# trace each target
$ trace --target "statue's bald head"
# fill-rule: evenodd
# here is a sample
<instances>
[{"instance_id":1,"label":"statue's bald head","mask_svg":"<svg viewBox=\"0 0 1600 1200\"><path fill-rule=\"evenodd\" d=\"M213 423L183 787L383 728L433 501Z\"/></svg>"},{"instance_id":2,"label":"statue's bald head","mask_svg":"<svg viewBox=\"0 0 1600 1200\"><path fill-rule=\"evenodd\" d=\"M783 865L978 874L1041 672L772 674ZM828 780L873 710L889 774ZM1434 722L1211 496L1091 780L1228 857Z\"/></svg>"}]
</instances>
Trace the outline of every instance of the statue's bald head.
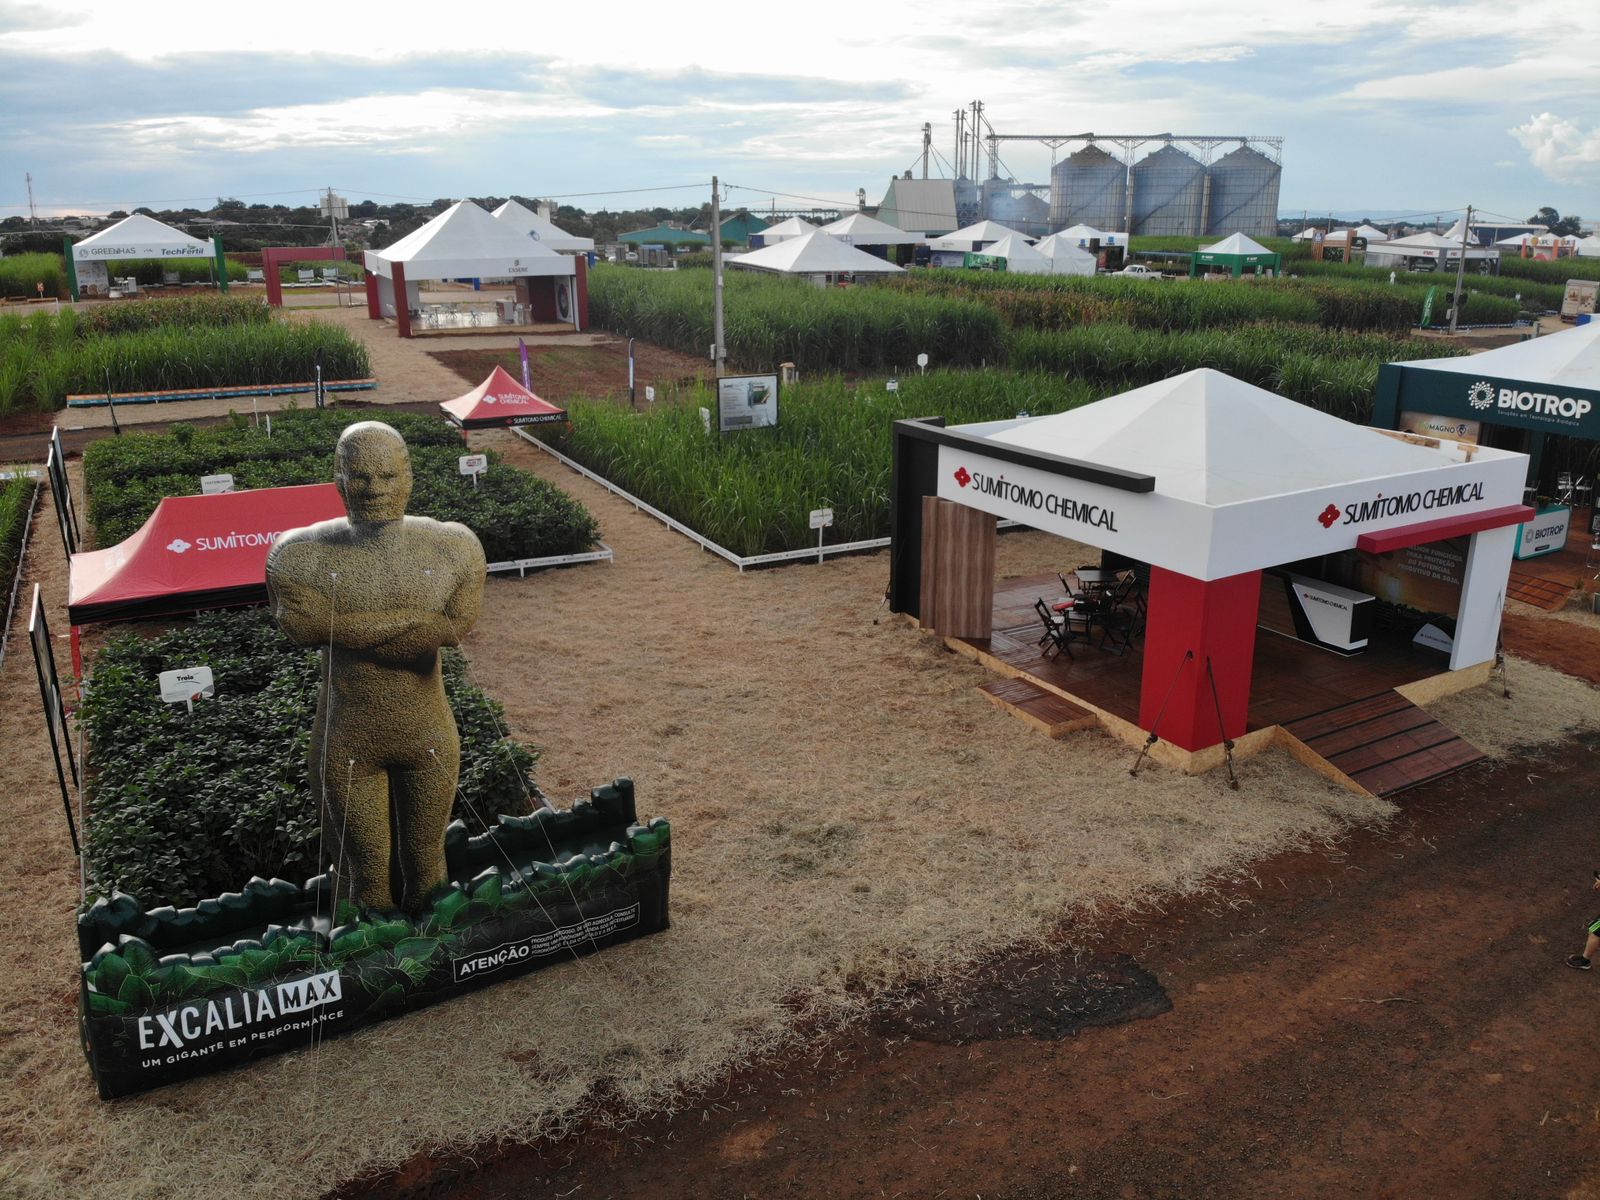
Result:
<instances>
[{"instance_id":1,"label":"statue's bald head","mask_svg":"<svg viewBox=\"0 0 1600 1200\"><path fill-rule=\"evenodd\" d=\"M408 448L399 433L389 425L375 421L363 421L348 426L337 441L335 463L335 481L343 498L351 520L357 522L379 522L397 520L404 515L413 482Z\"/></svg>"}]
</instances>

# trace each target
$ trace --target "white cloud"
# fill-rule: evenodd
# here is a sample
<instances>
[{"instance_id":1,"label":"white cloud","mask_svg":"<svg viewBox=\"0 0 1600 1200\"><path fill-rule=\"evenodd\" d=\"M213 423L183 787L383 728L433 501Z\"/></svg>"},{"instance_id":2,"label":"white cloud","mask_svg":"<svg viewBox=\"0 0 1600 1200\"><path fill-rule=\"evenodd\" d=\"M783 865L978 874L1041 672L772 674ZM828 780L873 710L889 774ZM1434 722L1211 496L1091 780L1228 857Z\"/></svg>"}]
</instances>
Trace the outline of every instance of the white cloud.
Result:
<instances>
[{"instance_id":1,"label":"white cloud","mask_svg":"<svg viewBox=\"0 0 1600 1200\"><path fill-rule=\"evenodd\" d=\"M137 119L111 127L139 147L162 147L176 152L197 150L255 152L295 147L360 147L377 150L428 149L416 143L445 136L481 132L513 122L556 122L604 116L615 111L596 104L566 98L470 89L436 89L413 94L367 96L330 103L258 108L237 116L182 115Z\"/></svg>"},{"instance_id":2,"label":"white cloud","mask_svg":"<svg viewBox=\"0 0 1600 1200\"><path fill-rule=\"evenodd\" d=\"M1531 162L1547 175L1557 180L1570 181L1600 175L1600 129L1592 128L1586 131L1573 121L1545 111L1509 131L1528 152Z\"/></svg>"},{"instance_id":3,"label":"white cloud","mask_svg":"<svg viewBox=\"0 0 1600 1200\"><path fill-rule=\"evenodd\" d=\"M1499 102L1550 95L1552 89L1593 87L1594 58L1575 55L1568 50L1563 53L1541 53L1494 65L1472 65L1404 75L1382 76L1365 81L1346 91L1338 99L1371 101L1432 102L1460 101Z\"/></svg>"}]
</instances>

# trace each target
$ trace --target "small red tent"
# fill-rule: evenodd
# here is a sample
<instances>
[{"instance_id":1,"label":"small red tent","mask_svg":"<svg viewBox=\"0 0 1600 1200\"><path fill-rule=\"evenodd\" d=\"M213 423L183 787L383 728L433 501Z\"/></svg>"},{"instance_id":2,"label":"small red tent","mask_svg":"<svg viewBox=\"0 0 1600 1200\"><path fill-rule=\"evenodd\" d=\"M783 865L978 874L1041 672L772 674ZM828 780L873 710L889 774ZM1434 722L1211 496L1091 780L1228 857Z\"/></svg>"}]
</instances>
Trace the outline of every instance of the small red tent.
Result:
<instances>
[{"instance_id":1,"label":"small red tent","mask_svg":"<svg viewBox=\"0 0 1600 1200\"><path fill-rule=\"evenodd\" d=\"M272 544L283 531L346 515L342 499L333 483L164 498L142 528L117 546L72 555L70 562L68 612L73 625L96 621L142 618L265 602L265 559Z\"/></svg>"},{"instance_id":2,"label":"small red tent","mask_svg":"<svg viewBox=\"0 0 1600 1200\"><path fill-rule=\"evenodd\" d=\"M501 367L497 366L483 384L462 396L439 405L450 421L465 429L565 422L567 417L566 411L548 403L523 386Z\"/></svg>"}]
</instances>

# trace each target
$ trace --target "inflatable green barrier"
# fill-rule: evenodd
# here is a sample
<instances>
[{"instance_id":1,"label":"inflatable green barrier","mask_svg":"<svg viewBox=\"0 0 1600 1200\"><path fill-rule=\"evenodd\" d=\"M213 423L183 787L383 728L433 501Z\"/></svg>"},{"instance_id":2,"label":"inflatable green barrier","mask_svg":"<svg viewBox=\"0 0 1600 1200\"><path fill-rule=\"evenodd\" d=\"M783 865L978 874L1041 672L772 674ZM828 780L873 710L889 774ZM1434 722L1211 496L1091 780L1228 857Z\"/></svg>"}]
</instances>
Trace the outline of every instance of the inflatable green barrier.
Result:
<instances>
[{"instance_id":1,"label":"inflatable green barrier","mask_svg":"<svg viewBox=\"0 0 1600 1200\"><path fill-rule=\"evenodd\" d=\"M664 819L638 824L632 781L620 778L567 810L544 809L526 817L501 817L497 828L473 838L458 821L446 833L447 884L435 889L419 916L361 910L334 898L330 877L320 875L300 887L286 881L253 879L244 889L184 909L145 909L123 893L98 901L78 919L82 969L80 1018L84 1047L102 1098L120 1097L252 1060L370 1024L521 974L666 928L671 867L670 828Z\"/></svg>"}]
</instances>

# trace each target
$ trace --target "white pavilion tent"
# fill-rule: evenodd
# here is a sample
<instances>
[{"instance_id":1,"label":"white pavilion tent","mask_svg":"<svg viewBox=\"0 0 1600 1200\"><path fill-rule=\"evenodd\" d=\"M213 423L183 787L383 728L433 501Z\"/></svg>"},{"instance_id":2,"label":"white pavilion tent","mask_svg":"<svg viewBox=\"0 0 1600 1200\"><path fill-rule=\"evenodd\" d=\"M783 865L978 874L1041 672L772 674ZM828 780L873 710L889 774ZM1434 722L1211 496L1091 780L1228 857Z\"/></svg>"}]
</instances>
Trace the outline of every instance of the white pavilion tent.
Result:
<instances>
[{"instance_id":1,"label":"white pavilion tent","mask_svg":"<svg viewBox=\"0 0 1600 1200\"><path fill-rule=\"evenodd\" d=\"M816 282L824 283L842 276L903 273L903 268L840 241L818 230L798 238L785 239L777 244L725 259L729 265L744 269L810 277Z\"/></svg>"},{"instance_id":2,"label":"white pavilion tent","mask_svg":"<svg viewBox=\"0 0 1600 1200\"><path fill-rule=\"evenodd\" d=\"M111 260L156 259L212 259L220 263L222 254L219 242L199 239L147 215L135 213L71 246L69 261L73 299L78 299L82 289L109 290L109 276L105 263ZM217 278L221 289L227 290L226 270Z\"/></svg>"},{"instance_id":3,"label":"white pavilion tent","mask_svg":"<svg viewBox=\"0 0 1600 1200\"><path fill-rule=\"evenodd\" d=\"M924 240L919 235L905 231L862 213L856 213L821 227L821 231L848 245L860 246L869 245L910 245L919 244Z\"/></svg>"},{"instance_id":4,"label":"white pavilion tent","mask_svg":"<svg viewBox=\"0 0 1600 1200\"><path fill-rule=\"evenodd\" d=\"M1047 248L1042 241L1032 249L1043 254L1050 259L1052 265L1050 273L1056 275L1081 276L1094 276L1098 269L1098 258L1088 250L1069 244L1056 244Z\"/></svg>"},{"instance_id":5,"label":"white pavilion tent","mask_svg":"<svg viewBox=\"0 0 1600 1200\"><path fill-rule=\"evenodd\" d=\"M987 257L1005 259L1005 271L1010 274L1029 274L1042 275L1054 273L1052 258L1038 252L1019 234L1012 234L990 244L981 253Z\"/></svg>"},{"instance_id":6,"label":"white pavilion tent","mask_svg":"<svg viewBox=\"0 0 1600 1200\"><path fill-rule=\"evenodd\" d=\"M528 238L470 201L457 202L417 230L384 249L364 253L367 274L369 317L394 316L403 336L410 336L410 313L420 310L420 281L455 279L509 279L515 282L519 298L526 298L536 308L549 307L551 315L562 312L561 291L565 288L567 318L575 326L581 325L580 304L574 303L577 261ZM550 281L535 294L530 282L540 279ZM404 305L396 305L397 294L406 296Z\"/></svg>"},{"instance_id":7,"label":"white pavilion tent","mask_svg":"<svg viewBox=\"0 0 1600 1200\"><path fill-rule=\"evenodd\" d=\"M792 217L768 227L754 234L752 240L759 237L762 247L770 247L780 242L805 236L818 231L818 227L798 217Z\"/></svg>"},{"instance_id":8,"label":"white pavilion tent","mask_svg":"<svg viewBox=\"0 0 1600 1200\"><path fill-rule=\"evenodd\" d=\"M985 247L1004 238L1011 236L1026 240L1026 235L992 220L984 220L941 237L927 239L927 244L931 250L953 252L985 252Z\"/></svg>"},{"instance_id":9,"label":"white pavilion tent","mask_svg":"<svg viewBox=\"0 0 1600 1200\"><path fill-rule=\"evenodd\" d=\"M1459 231L1454 237L1430 232L1425 232L1388 240L1376 246L1369 246L1366 261L1369 266L1398 266L1411 259L1441 262L1447 259L1460 259L1462 252L1462 243ZM1469 242L1466 251L1467 261L1497 260L1501 254L1498 249L1482 247Z\"/></svg>"},{"instance_id":10,"label":"white pavilion tent","mask_svg":"<svg viewBox=\"0 0 1600 1200\"><path fill-rule=\"evenodd\" d=\"M595 247L593 239L571 235L546 218L528 209L515 200L508 200L495 210L492 215L519 233L523 234L547 248L560 252L592 252Z\"/></svg>"},{"instance_id":11,"label":"white pavilion tent","mask_svg":"<svg viewBox=\"0 0 1600 1200\"><path fill-rule=\"evenodd\" d=\"M1600 235L1591 235L1587 237L1578 239L1574 244L1574 249L1579 256L1591 257L1600 256Z\"/></svg>"},{"instance_id":12,"label":"white pavilion tent","mask_svg":"<svg viewBox=\"0 0 1600 1200\"><path fill-rule=\"evenodd\" d=\"M1291 565L1430 544L1448 538L1468 538L1449 662L1452 672L1476 667L1455 686L1481 681L1493 661L1516 524L1532 514L1520 503L1527 460L1523 454L1438 440L1426 445L1347 422L1212 370L1200 369L1054 415L938 428L912 421L896 425L897 453L915 479L922 470L940 499L1149 564L1149 618L1144 642L1138 724L1191 753L1245 733L1263 570L1291 571ZM1355 642L1354 607L1372 598L1342 583L1334 567L1327 578L1279 578L1329 599L1304 611L1315 645ZM899 558L891 580L891 608L916 615L921 578L922 496L896 495ZM934 565L950 588L966 564Z\"/></svg>"}]
</instances>

